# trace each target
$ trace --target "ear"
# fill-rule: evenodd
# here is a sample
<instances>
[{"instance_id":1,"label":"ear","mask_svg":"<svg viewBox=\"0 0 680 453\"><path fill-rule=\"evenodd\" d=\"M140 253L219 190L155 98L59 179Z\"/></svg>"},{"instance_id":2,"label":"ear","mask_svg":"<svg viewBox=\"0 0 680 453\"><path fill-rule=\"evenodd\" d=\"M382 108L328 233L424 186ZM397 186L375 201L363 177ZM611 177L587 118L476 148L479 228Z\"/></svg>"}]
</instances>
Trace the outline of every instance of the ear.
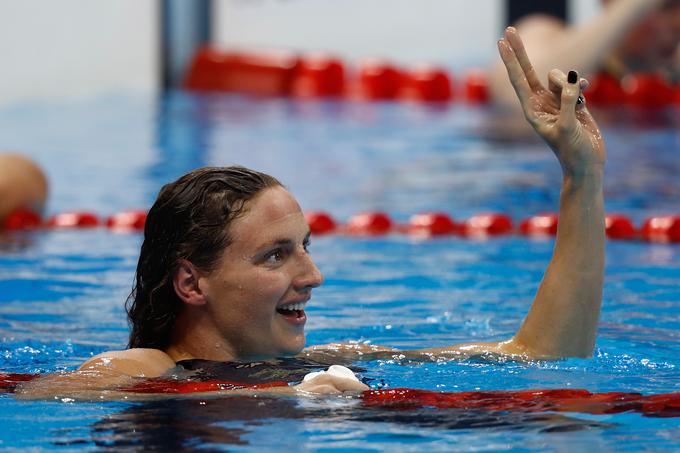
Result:
<instances>
[{"instance_id":1,"label":"ear","mask_svg":"<svg viewBox=\"0 0 680 453\"><path fill-rule=\"evenodd\" d=\"M184 303L197 306L206 304L206 298L204 293L199 286L200 273L192 263L187 260L180 260L176 271L173 276L173 284L175 291L178 296Z\"/></svg>"}]
</instances>

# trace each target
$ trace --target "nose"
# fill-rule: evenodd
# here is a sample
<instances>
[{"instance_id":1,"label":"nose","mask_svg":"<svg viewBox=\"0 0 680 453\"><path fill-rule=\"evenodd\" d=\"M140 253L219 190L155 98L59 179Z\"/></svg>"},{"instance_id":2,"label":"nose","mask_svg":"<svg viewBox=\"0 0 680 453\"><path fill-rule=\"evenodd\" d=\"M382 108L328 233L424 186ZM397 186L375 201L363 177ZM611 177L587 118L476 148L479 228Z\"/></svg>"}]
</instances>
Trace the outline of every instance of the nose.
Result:
<instances>
[{"instance_id":1,"label":"nose","mask_svg":"<svg viewBox=\"0 0 680 453\"><path fill-rule=\"evenodd\" d=\"M324 279L323 275L314 262L310 255L306 252L300 256L300 260L301 260L298 272L293 282L295 289L299 291L309 290L318 287L323 283Z\"/></svg>"}]
</instances>

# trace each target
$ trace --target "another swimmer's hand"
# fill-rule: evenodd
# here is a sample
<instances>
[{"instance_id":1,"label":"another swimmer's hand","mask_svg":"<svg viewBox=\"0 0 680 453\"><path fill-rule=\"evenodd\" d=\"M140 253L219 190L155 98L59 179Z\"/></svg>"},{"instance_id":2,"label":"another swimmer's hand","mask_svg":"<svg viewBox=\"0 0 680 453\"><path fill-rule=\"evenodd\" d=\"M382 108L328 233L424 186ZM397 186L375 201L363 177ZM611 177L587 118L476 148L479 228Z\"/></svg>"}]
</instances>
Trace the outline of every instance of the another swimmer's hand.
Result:
<instances>
[{"instance_id":1,"label":"another swimmer's hand","mask_svg":"<svg viewBox=\"0 0 680 453\"><path fill-rule=\"evenodd\" d=\"M338 394L348 392L361 392L369 389L369 387L358 380L352 371L347 368L338 365L334 365L324 372L311 373L304 378L303 382L294 387L297 392L311 394Z\"/></svg>"},{"instance_id":2,"label":"another swimmer's hand","mask_svg":"<svg viewBox=\"0 0 680 453\"><path fill-rule=\"evenodd\" d=\"M507 70L511 82L519 99L526 118L540 136L550 145L557 157L566 177L578 177L595 170L602 170L606 157L606 153L603 138L597 125L582 101L581 92L589 83L584 79L579 79L577 74L571 70L569 76L558 70L552 70L549 75L549 88L544 87L540 81L528 58L521 39L514 28L507 27L505 37L498 42L499 51Z\"/></svg>"}]
</instances>

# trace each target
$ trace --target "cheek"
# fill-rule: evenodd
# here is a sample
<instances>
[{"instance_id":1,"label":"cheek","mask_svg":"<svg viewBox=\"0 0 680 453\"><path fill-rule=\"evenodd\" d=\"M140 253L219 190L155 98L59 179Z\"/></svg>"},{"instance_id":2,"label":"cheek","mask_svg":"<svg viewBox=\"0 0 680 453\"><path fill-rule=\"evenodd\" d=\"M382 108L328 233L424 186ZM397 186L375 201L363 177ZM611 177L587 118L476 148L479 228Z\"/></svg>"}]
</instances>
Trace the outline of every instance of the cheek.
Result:
<instances>
[{"instance_id":1,"label":"cheek","mask_svg":"<svg viewBox=\"0 0 680 453\"><path fill-rule=\"evenodd\" d=\"M256 273L248 284L250 296L249 299L256 305L258 310L268 310L272 311L276 305L285 294L288 288L287 280L284 273L280 272L263 270Z\"/></svg>"}]
</instances>

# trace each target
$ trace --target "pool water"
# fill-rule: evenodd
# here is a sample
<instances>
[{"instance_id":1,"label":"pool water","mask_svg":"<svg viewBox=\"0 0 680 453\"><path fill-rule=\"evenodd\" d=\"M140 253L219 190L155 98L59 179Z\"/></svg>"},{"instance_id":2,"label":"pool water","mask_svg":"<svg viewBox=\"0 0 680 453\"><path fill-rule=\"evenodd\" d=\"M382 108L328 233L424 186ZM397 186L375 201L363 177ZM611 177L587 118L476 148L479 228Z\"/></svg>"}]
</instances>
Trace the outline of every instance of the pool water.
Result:
<instances>
[{"instance_id":1,"label":"pool water","mask_svg":"<svg viewBox=\"0 0 680 453\"><path fill-rule=\"evenodd\" d=\"M342 221L361 210L380 209L402 222L419 211L441 210L460 220L483 211L503 211L518 221L532 214L556 210L561 170L546 146L534 139L499 140L492 132L495 116L484 109L460 105L445 109L406 104L373 104L249 99L232 96L197 96L174 92L158 102L125 95L71 103L25 105L0 111L0 147L25 152L46 167L52 186L49 214L78 208L105 216L124 209L149 207L161 185L198 166L238 163L271 173L283 181L308 210L326 210ZM51 401L25 402L0 393L0 448L224 450L259 449L399 451L580 450L664 450L680 448L680 418L656 418L635 414L530 413L450 410L426 408L401 411L376 410L341 397L294 399L246 398L178 399L140 403ZM551 254L552 240L507 236L478 241L455 237L421 240L401 235L357 239L334 235L314 237L311 252L327 279L308 305L308 345L350 340L406 348L440 346L466 341L507 339L515 332L526 313ZM591 391L680 392L680 246L609 240L603 308L594 358L527 363L474 360L418 363L383 360L360 363L372 388L406 387L445 391L583 388ZM96 353L125 347L128 329L122 304L131 287L141 235L96 229L75 231L37 231L0 238L0 372L43 373L72 369ZM680 212L680 138L677 112L668 112L651 122L624 116L602 124L610 152L605 190L607 211L625 213L639 225L646 216Z\"/></svg>"}]
</instances>

